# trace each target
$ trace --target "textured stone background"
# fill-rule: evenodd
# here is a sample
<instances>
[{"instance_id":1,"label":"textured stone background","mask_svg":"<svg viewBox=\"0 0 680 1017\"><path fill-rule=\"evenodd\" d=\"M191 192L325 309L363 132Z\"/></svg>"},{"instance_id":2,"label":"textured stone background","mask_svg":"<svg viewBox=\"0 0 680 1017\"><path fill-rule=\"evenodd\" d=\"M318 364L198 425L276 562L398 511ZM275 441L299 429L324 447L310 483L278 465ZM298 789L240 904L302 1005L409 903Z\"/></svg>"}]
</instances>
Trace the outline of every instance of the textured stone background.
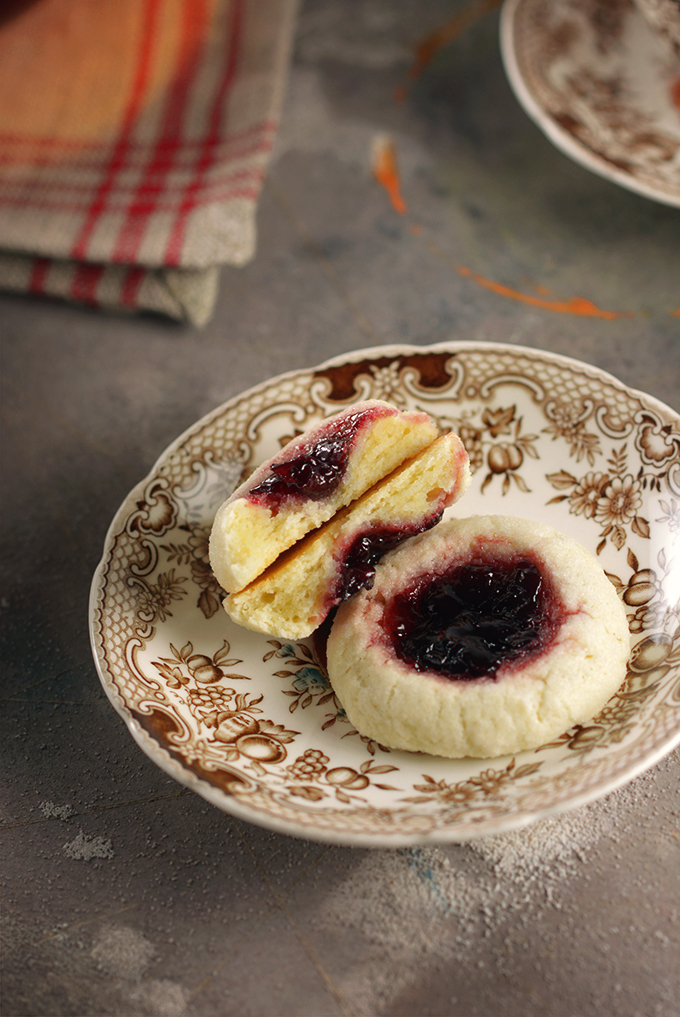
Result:
<instances>
[{"instance_id":1,"label":"textured stone background","mask_svg":"<svg viewBox=\"0 0 680 1017\"><path fill-rule=\"evenodd\" d=\"M511 342L579 357L680 409L680 297L678 262L679 211L645 200L587 172L556 151L520 109L504 77L497 42L497 11L475 22L432 62L400 103L393 90L405 82L413 45L464 6L454 0L308 0L301 12L295 58L276 157L260 206L258 256L246 269L224 271L216 317L202 332L154 318L126 318L45 301L2 296L4 457L3 461L3 768L3 1015L190 1015L421 1015L674 1017L678 1008L678 754L604 801L504 841L415 851L369 851L325 846L280 836L234 820L171 781L138 750L98 685L87 637L87 593L110 519L118 505L169 442L208 409L271 375L365 346L400 341L424 344L448 338ZM600 308L633 315L612 320L561 314L495 294L459 272L457 265L524 293L550 292L553 301L585 296ZM369 171L372 140L382 130L395 137L409 216L398 216Z\"/></svg>"}]
</instances>

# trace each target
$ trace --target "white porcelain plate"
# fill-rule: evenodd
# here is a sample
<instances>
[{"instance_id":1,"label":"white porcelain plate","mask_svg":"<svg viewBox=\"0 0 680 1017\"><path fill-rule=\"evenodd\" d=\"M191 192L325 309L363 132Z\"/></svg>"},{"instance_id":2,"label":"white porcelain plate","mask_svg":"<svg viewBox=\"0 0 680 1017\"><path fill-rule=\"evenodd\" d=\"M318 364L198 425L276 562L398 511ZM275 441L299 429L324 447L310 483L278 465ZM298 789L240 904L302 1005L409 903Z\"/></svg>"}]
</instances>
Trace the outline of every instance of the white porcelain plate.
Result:
<instances>
[{"instance_id":1,"label":"white porcelain plate","mask_svg":"<svg viewBox=\"0 0 680 1017\"><path fill-rule=\"evenodd\" d=\"M680 206L680 55L667 35L650 27L631 0L527 0L505 0L501 15L501 50L509 81L526 112L561 151L590 170L633 191L670 205Z\"/></svg>"},{"instance_id":2,"label":"white porcelain plate","mask_svg":"<svg viewBox=\"0 0 680 1017\"><path fill-rule=\"evenodd\" d=\"M290 372L244 393L200 420L167 449L146 479L131 492L112 522L92 587L90 621L93 652L104 688L140 746L162 769L227 812L278 831L331 842L371 846L462 840L505 830L586 802L615 788L654 763L680 741L680 417L667 407L585 364L546 353L505 345L452 342L431 347L388 346L351 353L313 369ZM597 718L538 750L496 759L455 761L387 749L359 735L348 722L310 642L283 642L239 628L225 615L207 557L208 534L215 510L243 476L310 424L358 400L376 396L404 408L422 408L463 437L474 469L471 489L450 512L470 514L497 512L542 520L577 538L596 555L627 605L633 647L626 682Z\"/></svg>"}]
</instances>

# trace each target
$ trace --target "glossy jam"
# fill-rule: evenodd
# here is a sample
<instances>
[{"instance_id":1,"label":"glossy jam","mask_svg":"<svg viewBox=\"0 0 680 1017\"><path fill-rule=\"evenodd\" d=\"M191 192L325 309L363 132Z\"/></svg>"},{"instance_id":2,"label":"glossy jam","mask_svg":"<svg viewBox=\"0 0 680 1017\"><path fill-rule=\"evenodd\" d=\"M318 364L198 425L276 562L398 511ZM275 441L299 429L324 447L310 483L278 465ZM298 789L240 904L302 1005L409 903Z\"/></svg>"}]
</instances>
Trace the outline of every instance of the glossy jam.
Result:
<instances>
[{"instance_id":1,"label":"glossy jam","mask_svg":"<svg viewBox=\"0 0 680 1017\"><path fill-rule=\"evenodd\" d=\"M373 584L376 566L382 556L406 538L425 531L435 525L441 518L443 512L439 512L417 522L396 527L374 527L356 536L342 557L342 567L339 584L335 592L335 602L339 603L365 588L370 589Z\"/></svg>"},{"instance_id":2,"label":"glossy jam","mask_svg":"<svg viewBox=\"0 0 680 1017\"><path fill-rule=\"evenodd\" d=\"M536 562L525 556L500 561L473 561L458 565L434 580L418 584L394 598L387 619L387 628L397 655L416 670L432 670L451 679L470 680L482 677L495 678L501 666L512 664L520 665L544 651L552 640L560 621L560 604Z\"/></svg>"},{"instance_id":3,"label":"glossy jam","mask_svg":"<svg viewBox=\"0 0 680 1017\"><path fill-rule=\"evenodd\" d=\"M250 500L273 508L285 500L305 498L318 501L332 495L341 484L346 472L349 455L358 431L368 422L385 413L380 409L369 409L347 415L337 420L330 421L316 441L308 446L304 446L290 459L273 463L266 477L247 494Z\"/></svg>"}]
</instances>

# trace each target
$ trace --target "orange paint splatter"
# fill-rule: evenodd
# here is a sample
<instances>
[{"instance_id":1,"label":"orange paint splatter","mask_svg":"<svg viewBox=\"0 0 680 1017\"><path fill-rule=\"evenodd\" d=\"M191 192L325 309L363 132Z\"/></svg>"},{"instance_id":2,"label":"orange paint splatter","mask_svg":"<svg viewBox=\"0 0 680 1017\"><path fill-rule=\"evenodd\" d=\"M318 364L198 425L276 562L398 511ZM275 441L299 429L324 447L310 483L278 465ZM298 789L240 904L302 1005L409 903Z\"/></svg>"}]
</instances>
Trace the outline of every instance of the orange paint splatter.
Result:
<instances>
[{"instance_id":1,"label":"orange paint splatter","mask_svg":"<svg viewBox=\"0 0 680 1017\"><path fill-rule=\"evenodd\" d=\"M386 191L395 210L401 214L406 214L408 209L401 193L401 187L394 144L389 136L382 134L374 138L372 167L374 177Z\"/></svg>"},{"instance_id":2,"label":"orange paint splatter","mask_svg":"<svg viewBox=\"0 0 680 1017\"><path fill-rule=\"evenodd\" d=\"M670 96L672 101L677 108L680 109L680 77L678 77L672 84L670 88Z\"/></svg>"},{"instance_id":3,"label":"orange paint splatter","mask_svg":"<svg viewBox=\"0 0 680 1017\"><path fill-rule=\"evenodd\" d=\"M675 311L670 312L671 316L680 317L680 307L674 310Z\"/></svg>"},{"instance_id":4,"label":"orange paint splatter","mask_svg":"<svg viewBox=\"0 0 680 1017\"><path fill-rule=\"evenodd\" d=\"M574 297L567 301L551 301L532 296L487 279L464 266L456 266L457 271L464 277L469 277L485 288L499 295L531 305L561 313L600 318L608 320L634 316L634 312L615 312L602 310L589 300L582 297Z\"/></svg>"},{"instance_id":5,"label":"orange paint splatter","mask_svg":"<svg viewBox=\"0 0 680 1017\"><path fill-rule=\"evenodd\" d=\"M439 51L446 47L454 40L469 26L485 14L500 6L501 0L476 0L454 18L435 31L423 38L416 48L416 53L414 61L408 71L408 76L412 81L417 80Z\"/></svg>"},{"instance_id":6,"label":"orange paint splatter","mask_svg":"<svg viewBox=\"0 0 680 1017\"><path fill-rule=\"evenodd\" d=\"M412 223L410 227L410 231L412 235L417 236L422 233L422 227L416 223Z\"/></svg>"}]
</instances>

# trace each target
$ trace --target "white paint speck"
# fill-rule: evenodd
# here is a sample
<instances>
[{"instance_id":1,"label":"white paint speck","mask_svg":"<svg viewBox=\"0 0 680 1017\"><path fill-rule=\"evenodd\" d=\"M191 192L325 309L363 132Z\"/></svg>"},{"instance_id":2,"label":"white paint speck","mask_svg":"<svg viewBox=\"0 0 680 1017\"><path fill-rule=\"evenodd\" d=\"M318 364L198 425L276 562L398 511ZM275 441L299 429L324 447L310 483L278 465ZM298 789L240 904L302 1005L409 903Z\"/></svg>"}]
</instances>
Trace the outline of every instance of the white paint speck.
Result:
<instances>
[{"instance_id":1,"label":"white paint speck","mask_svg":"<svg viewBox=\"0 0 680 1017\"><path fill-rule=\"evenodd\" d=\"M157 958L157 952L153 943L137 930L129 926L107 925L100 932L90 953L101 972L119 981L119 988L126 1002L121 1012L133 1014L140 1017L187 1017L189 1003L189 992L180 985L168 979L158 979L147 977L148 970Z\"/></svg>"},{"instance_id":2,"label":"white paint speck","mask_svg":"<svg viewBox=\"0 0 680 1017\"><path fill-rule=\"evenodd\" d=\"M141 1005L146 1013L155 1017L186 1017L188 1003L188 995L182 987L172 981L165 979L159 980L151 979L142 983L130 996L131 1001Z\"/></svg>"},{"instance_id":3,"label":"white paint speck","mask_svg":"<svg viewBox=\"0 0 680 1017\"><path fill-rule=\"evenodd\" d=\"M76 838L72 841L65 843L63 846L64 853L70 858L89 861L95 858L109 859L113 858L114 854L111 840L106 840L101 837L90 837L80 830Z\"/></svg>"},{"instance_id":4,"label":"white paint speck","mask_svg":"<svg viewBox=\"0 0 680 1017\"><path fill-rule=\"evenodd\" d=\"M155 955L156 951L152 943L138 931L127 926L107 926L101 932L92 950L92 957L96 960L98 968L107 974L134 983L139 982Z\"/></svg>"},{"instance_id":5,"label":"white paint speck","mask_svg":"<svg viewBox=\"0 0 680 1017\"><path fill-rule=\"evenodd\" d=\"M73 812L73 807L67 804L59 805L50 801L43 801L39 806L41 812L44 818L57 818L61 820L67 820Z\"/></svg>"}]
</instances>

